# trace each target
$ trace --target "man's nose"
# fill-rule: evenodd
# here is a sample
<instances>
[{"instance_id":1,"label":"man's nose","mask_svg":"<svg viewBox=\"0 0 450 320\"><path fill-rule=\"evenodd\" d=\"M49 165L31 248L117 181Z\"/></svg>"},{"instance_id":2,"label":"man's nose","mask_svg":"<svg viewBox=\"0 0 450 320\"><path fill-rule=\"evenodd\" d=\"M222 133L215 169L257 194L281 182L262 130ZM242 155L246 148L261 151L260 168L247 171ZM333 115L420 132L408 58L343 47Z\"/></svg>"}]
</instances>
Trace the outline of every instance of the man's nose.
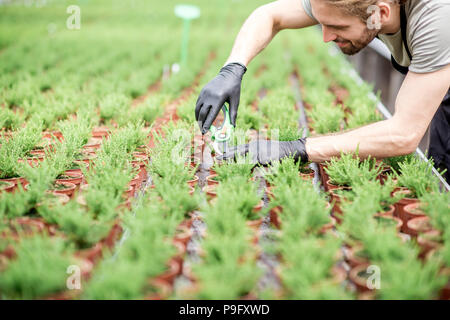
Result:
<instances>
[{"instance_id":1,"label":"man's nose","mask_svg":"<svg viewBox=\"0 0 450 320\"><path fill-rule=\"evenodd\" d=\"M330 31L327 27L323 26L322 27L323 37L323 41L326 42L334 41L337 37L337 35Z\"/></svg>"}]
</instances>

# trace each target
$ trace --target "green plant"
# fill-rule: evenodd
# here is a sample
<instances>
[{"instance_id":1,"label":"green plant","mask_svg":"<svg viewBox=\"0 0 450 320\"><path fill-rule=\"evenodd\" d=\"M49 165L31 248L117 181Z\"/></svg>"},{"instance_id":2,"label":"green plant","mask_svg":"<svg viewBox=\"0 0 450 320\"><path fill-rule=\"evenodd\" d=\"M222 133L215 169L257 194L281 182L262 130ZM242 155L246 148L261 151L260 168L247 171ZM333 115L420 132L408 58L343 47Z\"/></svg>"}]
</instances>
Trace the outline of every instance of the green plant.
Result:
<instances>
[{"instance_id":1,"label":"green plant","mask_svg":"<svg viewBox=\"0 0 450 320\"><path fill-rule=\"evenodd\" d=\"M4 298L20 299L43 298L47 295L59 292L66 288L66 283L67 275L66 271L69 266L75 263L74 259L70 258L71 248L66 246L64 240L57 238L50 238L43 236L34 236L34 237L22 239L15 247L17 258L10 262L0 278L0 289Z\"/></svg>"},{"instance_id":2,"label":"green plant","mask_svg":"<svg viewBox=\"0 0 450 320\"><path fill-rule=\"evenodd\" d=\"M317 134L321 134L340 131L342 129L343 123L344 113L340 106L324 105L317 105L313 110L308 113L312 120L311 126Z\"/></svg>"},{"instance_id":3,"label":"green plant","mask_svg":"<svg viewBox=\"0 0 450 320\"><path fill-rule=\"evenodd\" d=\"M78 203L71 201L65 205L56 204L50 202L49 205L44 201L38 209L38 213L49 223L54 223L58 225L59 229L65 233L72 242L73 240L78 248L87 248L98 242L106 236L111 227L111 221L103 220L95 220L92 213L81 208Z\"/></svg>"},{"instance_id":4,"label":"green plant","mask_svg":"<svg viewBox=\"0 0 450 320\"><path fill-rule=\"evenodd\" d=\"M438 179L434 174L432 170L433 166L433 161L431 160L428 162L423 161L417 156L413 157L409 158L399 164L400 173L395 172L395 176L396 176L398 180L398 184L409 189L413 193L409 196L416 198L420 197L430 192L439 192L439 183Z\"/></svg>"},{"instance_id":5,"label":"green plant","mask_svg":"<svg viewBox=\"0 0 450 320\"><path fill-rule=\"evenodd\" d=\"M241 158L238 158L236 162L232 161L222 163L218 164L214 164L213 169L217 172L217 181L225 181L233 177L238 177L236 176L243 177L249 179L251 175L254 164L250 162L250 157L246 156Z\"/></svg>"},{"instance_id":6,"label":"green plant","mask_svg":"<svg viewBox=\"0 0 450 320\"><path fill-rule=\"evenodd\" d=\"M444 192L443 193L437 192L433 192L431 193L426 193L419 198L420 203L420 207L430 218L431 224L437 229L446 233L450 226L450 192Z\"/></svg>"},{"instance_id":7,"label":"green plant","mask_svg":"<svg viewBox=\"0 0 450 320\"><path fill-rule=\"evenodd\" d=\"M325 170L329 176L332 183L337 185L348 186L353 186L359 184L363 184L370 180L374 180L380 174L382 169L376 164L376 159L369 157L361 162L358 154L358 150L354 153L346 153L348 154L341 153L341 158L333 158L328 162Z\"/></svg>"}]
</instances>

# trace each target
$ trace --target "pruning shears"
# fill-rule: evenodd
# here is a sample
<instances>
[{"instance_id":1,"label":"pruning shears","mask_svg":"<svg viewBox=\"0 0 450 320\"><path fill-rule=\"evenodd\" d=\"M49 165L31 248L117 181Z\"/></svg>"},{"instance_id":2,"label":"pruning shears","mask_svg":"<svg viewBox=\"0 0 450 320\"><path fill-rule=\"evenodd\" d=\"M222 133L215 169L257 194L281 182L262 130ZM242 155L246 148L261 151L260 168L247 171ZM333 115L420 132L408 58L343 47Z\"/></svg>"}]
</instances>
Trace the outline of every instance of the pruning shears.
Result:
<instances>
[{"instance_id":1,"label":"pruning shears","mask_svg":"<svg viewBox=\"0 0 450 320\"><path fill-rule=\"evenodd\" d=\"M211 138L213 141L213 147L216 153L222 155L227 149L227 143L230 139L234 131L234 127L231 123L229 111L225 103L222 107L222 111L224 112L224 121L221 126L217 127L211 124L210 130L212 134Z\"/></svg>"}]
</instances>

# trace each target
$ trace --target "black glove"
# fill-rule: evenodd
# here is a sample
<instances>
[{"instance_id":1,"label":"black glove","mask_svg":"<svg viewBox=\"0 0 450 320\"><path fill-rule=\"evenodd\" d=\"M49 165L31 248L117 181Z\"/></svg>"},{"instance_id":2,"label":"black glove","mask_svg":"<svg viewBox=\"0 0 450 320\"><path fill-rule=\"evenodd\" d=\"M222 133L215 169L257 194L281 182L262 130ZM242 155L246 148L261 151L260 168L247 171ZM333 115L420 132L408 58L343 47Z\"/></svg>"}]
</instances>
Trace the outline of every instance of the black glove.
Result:
<instances>
[{"instance_id":1,"label":"black glove","mask_svg":"<svg viewBox=\"0 0 450 320\"><path fill-rule=\"evenodd\" d=\"M305 163L308 162L308 156L305 149L306 138L302 138L302 139L291 141L259 140L251 142L248 144L231 147L222 155L215 157L219 160L227 160L236 159L236 157L246 155L247 153L251 156L250 160L255 164L261 164L266 165L286 157L293 156L296 161L300 160Z\"/></svg>"},{"instance_id":2,"label":"black glove","mask_svg":"<svg viewBox=\"0 0 450 320\"><path fill-rule=\"evenodd\" d=\"M195 111L196 119L198 121L202 134L206 133L217 116L222 107L225 102L228 102L230 107L230 117L232 125L236 125L237 110L239 105L241 85L242 78L247 69L244 65L236 62L228 64L222 68L217 76L204 86L198 98Z\"/></svg>"}]
</instances>

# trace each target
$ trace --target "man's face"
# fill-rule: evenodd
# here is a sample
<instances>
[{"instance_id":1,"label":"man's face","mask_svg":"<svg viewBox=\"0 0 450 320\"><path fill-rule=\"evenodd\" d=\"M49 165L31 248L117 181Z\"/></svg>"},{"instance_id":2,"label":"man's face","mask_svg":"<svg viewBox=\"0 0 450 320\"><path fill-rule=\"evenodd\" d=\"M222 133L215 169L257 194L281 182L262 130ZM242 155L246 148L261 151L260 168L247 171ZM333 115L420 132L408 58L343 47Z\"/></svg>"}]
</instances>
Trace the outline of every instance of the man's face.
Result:
<instances>
[{"instance_id":1,"label":"man's face","mask_svg":"<svg viewBox=\"0 0 450 320\"><path fill-rule=\"evenodd\" d=\"M322 26L323 38L324 42L335 41L343 53L349 55L355 54L368 45L376 36L379 30L369 30L366 24L361 21L358 17L349 15L342 10L320 0L311 0L312 11L314 16Z\"/></svg>"}]
</instances>

